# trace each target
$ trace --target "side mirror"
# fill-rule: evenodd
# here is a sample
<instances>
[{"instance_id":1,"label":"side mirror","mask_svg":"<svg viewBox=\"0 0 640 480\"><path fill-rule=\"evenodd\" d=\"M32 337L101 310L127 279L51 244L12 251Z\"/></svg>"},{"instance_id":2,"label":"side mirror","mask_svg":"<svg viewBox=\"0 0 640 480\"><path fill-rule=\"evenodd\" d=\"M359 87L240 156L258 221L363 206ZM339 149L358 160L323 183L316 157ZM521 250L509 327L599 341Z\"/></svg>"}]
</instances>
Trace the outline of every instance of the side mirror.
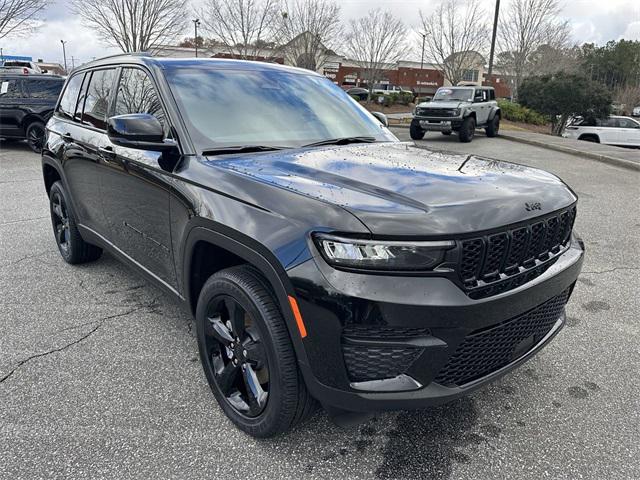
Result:
<instances>
[{"instance_id":1,"label":"side mirror","mask_svg":"<svg viewBox=\"0 0 640 480\"><path fill-rule=\"evenodd\" d=\"M386 115L380 112L371 112L373 116L375 116L380 122L383 126L387 127L389 126L388 119Z\"/></svg>"},{"instance_id":2,"label":"side mirror","mask_svg":"<svg viewBox=\"0 0 640 480\"><path fill-rule=\"evenodd\" d=\"M164 138L164 129L158 120L154 116L149 114L140 113L138 114L129 114L111 117L107 121L107 134L111 142L116 145L136 149L155 151L164 151L169 150L177 146L174 140Z\"/></svg>"}]
</instances>

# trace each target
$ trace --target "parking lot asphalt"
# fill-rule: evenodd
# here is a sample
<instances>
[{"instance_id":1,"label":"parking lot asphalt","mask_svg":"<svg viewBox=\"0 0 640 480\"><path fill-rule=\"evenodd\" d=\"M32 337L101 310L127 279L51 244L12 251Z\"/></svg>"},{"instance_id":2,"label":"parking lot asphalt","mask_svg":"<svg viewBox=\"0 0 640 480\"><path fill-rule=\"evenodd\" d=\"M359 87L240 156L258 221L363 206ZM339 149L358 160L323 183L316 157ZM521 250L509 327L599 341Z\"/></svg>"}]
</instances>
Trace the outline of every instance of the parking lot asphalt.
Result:
<instances>
[{"instance_id":1,"label":"parking lot asphalt","mask_svg":"<svg viewBox=\"0 0 640 480\"><path fill-rule=\"evenodd\" d=\"M71 267L61 260L54 243L38 157L19 144L0 144L0 478L62 478L383 479L623 479L640 478L640 326L638 322L640 282L640 173L500 139L476 138L472 144L459 144L455 138L428 133L421 145L517 162L550 170L565 180L581 196L576 228L586 242L587 254L584 269L567 310L568 325L544 351L524 366L470 397L436 408L419 411L380 414L370 421L347 431L334 426L322 411L289 435L266 441L253 440L235 429L218 408L207 385L198 360L192 320L159 291L106 254L96 263ZM396 135L406 138L408 130L397 130Z\"/></svg>"}]
</instances>

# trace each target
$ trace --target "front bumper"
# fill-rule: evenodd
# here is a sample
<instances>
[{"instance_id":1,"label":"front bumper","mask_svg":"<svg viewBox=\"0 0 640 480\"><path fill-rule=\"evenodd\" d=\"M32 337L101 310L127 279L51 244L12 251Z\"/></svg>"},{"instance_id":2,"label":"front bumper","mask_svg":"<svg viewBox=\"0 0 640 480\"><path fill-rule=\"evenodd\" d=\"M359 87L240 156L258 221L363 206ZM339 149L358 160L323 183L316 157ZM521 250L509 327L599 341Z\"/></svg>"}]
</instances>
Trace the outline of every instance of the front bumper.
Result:
<instances>
[{"instance_id":1,"label":"front bumper","mask_svg":"<svg viewBox=\"0 0 640 480\"><path fill-rule=\"evenodd\" d=\"M421 129L427 131L450 131L457 130L462 123L462 117L429 118L415 116L412 121L418 124Z\"/></svg>"},{"instance_id":2,"label":"front bumper","mask_svg":"<svg viewBox=\"0 0 640 480\"><path fill-rule=\"evenodd\" d=\"M300 363L307 386L314 397L326 406L356 412L419 408L449 401L467 393L499 377L532 357L554 337L564 324L564 308L581 268L584 251L580 241L573 239L567 251L543 274L518 288L487 298L473 300L449 279L437 277L407 277L363 274L336 270L317 257L295 267L288 272L294 286L308 335L304 340L306 361ZM485 354L504 342L499 359ZM522 327L531 333L522 338Z\"/></svg>"}]
</instances>

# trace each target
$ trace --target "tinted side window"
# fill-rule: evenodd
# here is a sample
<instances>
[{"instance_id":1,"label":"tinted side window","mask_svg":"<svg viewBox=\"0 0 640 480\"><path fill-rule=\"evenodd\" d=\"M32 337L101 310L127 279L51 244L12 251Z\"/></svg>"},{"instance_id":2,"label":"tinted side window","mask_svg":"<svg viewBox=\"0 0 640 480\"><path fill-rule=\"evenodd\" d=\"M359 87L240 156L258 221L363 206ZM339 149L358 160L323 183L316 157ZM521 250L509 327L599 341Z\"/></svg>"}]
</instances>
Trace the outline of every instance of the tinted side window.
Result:
<instances>
[{"instance_id":1,"label":"tinted side window","mask_svg":"<svg viewBox=\"0 0 640 480\"><path fill-rule=\"evenodd\" d=\"M86 91L86 95L82 117L82 122L93 127L101 129L106 129L106 123L109 107L110 93L114 83L116 71L115 69L109 69L107 70L97 70L92 73L90 82Z\"/></svg>"},{"instance_id":2,"label":"tinted side window","mask_svg":"<svg viewBox=\"0 0 640 480\"><path fill-rule=\"evenodd\" d=\"M618 121L618 126L621 128L640 128L640 126L635 122L629 119L623 118L617 119Z\"/></svg>"},{"instance_id":3,"label":"tinted side window","mask_svg":"<svg viewBox=\"0 0 640 480\"><path fill-rule=\"evenodd\" d=\"M29 79L24 82L24 86L28 97L38 99L47 99L56 100L63 86L63 81L56 79L41 79Z\"/></svg>"},{"instance_id":4,"label":"tinted side window","mask_svg":"<svg viewBox=\"0 0 640 480\"><path fill-rule=\"evenodd\" d=\"M24 96L22 85L23 81L20 79L0 79L0 99L6 99L23 98Z\"/></svg>"},{"instance_id":5,"label":"tinted side window","mask_svg":"<svg viewBox=\"0 0 640 480\"><path fill-rule=\"evenodd\" d=\"M488 91L489 95L489 99L491 100L495 100L495 92L494 90L490 90Z\"/></svg>"},{"instance_id":6,"label":"tinted side window","mask_svg":"<svg viewBox=\"0 0 640 480\"><path fill-rule=\"evenodd\" d=\"M58 114L69 119L73 119L79 92L81 87L84 74L77 74L68 81L57 110Z\"/></svg>"},{"instance_id":7,"label":"tinted side window","mask_svg":"<svg viewBox=\"0 0 640 480\"><path fill-rule=\"evenodd\" d=\"M115 105L114 115L120 115L136 113L147 113L155 116L163 126L167 133L167 120L154 85L148 75L143 71L139 69L129 68L123 68L121 77L118 88Z\"/></svg>"}]
</instances>

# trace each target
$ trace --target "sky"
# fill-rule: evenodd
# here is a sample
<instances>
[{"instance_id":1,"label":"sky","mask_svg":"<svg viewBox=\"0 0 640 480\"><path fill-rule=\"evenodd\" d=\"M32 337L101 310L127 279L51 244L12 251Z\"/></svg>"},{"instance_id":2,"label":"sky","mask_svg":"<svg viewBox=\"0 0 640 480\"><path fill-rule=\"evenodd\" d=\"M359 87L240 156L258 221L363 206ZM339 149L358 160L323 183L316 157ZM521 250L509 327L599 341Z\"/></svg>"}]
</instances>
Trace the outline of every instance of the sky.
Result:
<instances>
[{"instance_id":1,"label":"sky","mask_svg":"<svg viewBox=\"0 0 640 480\"><path fill-rule=\"evenodd\" d=\"M118 52L117 50L102 43L92 30L83 25L82 21L70 11L69 0L54 0L43 14L41 25L32 33L26 37L0 39L4 54L27 55L37 59L62 63L63 59L61 39L66 40L67 61L70 68L74 62L76 66L94 58ZM640 0L565 0L562 18L570 22L574 44L581 44L587 42L602 44L608 41L621 39L640 40ZM410 27L418 27L420 9L427 14L435 9L438 0L339 0L344 20L354 19L365 14L371 8L389 9ZM469 0L481 2L489 17L493 15L494 0ZM508 7L509 0L502 0L502 12ZM187 29L184 36L193 36L191 29Z\"/></svg>"}]
</instances>

